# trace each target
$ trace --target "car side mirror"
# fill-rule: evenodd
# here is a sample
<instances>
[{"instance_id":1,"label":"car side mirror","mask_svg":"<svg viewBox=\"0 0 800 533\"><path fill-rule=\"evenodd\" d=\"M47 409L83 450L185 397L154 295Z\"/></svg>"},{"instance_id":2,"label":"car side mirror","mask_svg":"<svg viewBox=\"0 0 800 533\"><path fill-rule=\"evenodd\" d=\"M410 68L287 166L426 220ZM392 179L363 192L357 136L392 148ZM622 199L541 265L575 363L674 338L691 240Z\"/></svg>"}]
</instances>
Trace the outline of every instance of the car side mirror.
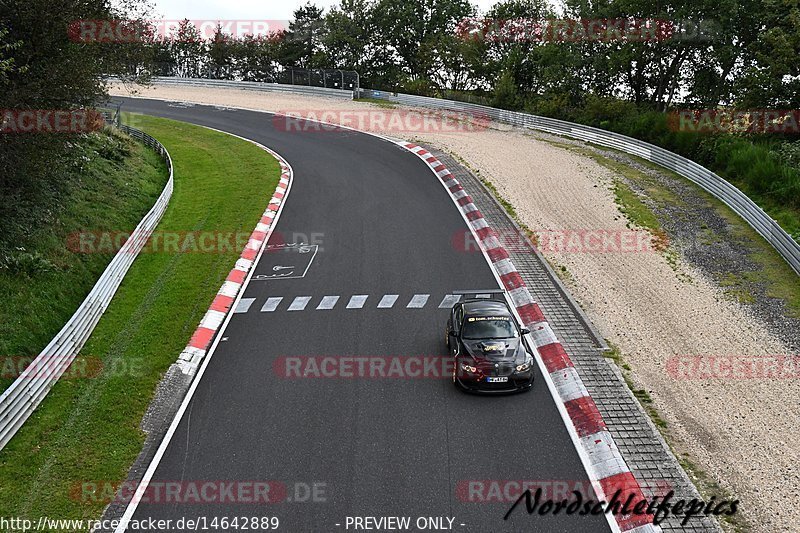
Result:
<instances>
[{"instance_id":1,"label":"car side mirror","mask_svg":"<svg viewBox=\"0 0 800 533\"><path fill-rule=\"evenodd\" d=\"M458 333L457 331L453 330L452 329L449 333L450 336L453 337L457 337Z\"/></svg>"},{"instance_id":2,"label":"car side mirror","mask_svg":"<svg viewBox=\"0 0 800 533\"><path fill-rule=\"evenodd\" d=\"M523 336L531 333L530 329L522 327L520 331Z\"/></svg>"}]
</instances>

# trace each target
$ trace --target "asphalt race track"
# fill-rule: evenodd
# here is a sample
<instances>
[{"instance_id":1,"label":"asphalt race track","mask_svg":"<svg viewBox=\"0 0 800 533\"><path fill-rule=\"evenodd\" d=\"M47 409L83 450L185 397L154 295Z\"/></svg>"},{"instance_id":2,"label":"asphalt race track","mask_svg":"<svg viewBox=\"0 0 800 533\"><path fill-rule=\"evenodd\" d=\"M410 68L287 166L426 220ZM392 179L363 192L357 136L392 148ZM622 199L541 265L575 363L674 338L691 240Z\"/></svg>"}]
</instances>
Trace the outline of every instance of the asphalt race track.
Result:
<instances>
[{"instance_id":1,"label":"asphalt race track","mask_svg":"<svg viewBox=\"0 0 800 533\"><path fill-rule=\"evenodd\" d=\"M409 516L413 527L418 517L450 517L455 531L495 532L500 531L594 532L610 530L604 516L528 515L521 504L507 522L502 519L512 502L473 502L460 491L469 480L563 481L588 485L587 476L544 381L539 374L531 393L498 397L476 397L457 392L449 377L284 377L281 364L289 356L410 356L445 358L443 332L448 310L439 306L452 291L498 288L494 277L480 253L465 253L452 243L455 235L462 235L466 225L441 184L420 159L396 146L373 136L345 130L306 133L278 131L270 114L205 106L180 107L163 101L117 98L127 112L140 112L212 127L257 141L279 152L295 169L292 188L270 245L289 244L264 254L234 314L153 477L153 482L231 482L270 481L270 492L280 500L269 505L240 502L223 504L158 502L139 504L133 519L161 519L272 516L280 518L279 532L347 531L347 516ZM254 191L268 202L273 191Z\"/></svg>"}]
</instances>

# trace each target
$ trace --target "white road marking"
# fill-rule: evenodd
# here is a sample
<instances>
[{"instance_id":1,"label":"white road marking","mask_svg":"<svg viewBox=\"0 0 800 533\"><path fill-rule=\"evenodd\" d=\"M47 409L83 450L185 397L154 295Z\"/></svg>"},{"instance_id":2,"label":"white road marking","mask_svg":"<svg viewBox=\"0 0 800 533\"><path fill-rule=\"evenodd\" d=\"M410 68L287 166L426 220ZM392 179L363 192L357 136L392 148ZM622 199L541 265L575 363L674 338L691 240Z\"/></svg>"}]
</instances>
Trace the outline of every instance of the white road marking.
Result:
<instances>
[{"instance_id":1,"label":"white road marking","mask_svg":"<svg viewBox=\"0 0 800 533\"><path fill-rule=\"evenodd\" d=\"M429 294L415 294L410 301L407 306L407 308L423 308L426 304L429 298Z\"/></svg>"},{"instance_id":2,"label":"white road marking","mask_svg":"<svg viewBox=\"0 0 800 533\"><path fill-rule=\"evenodd\" d=\"M238 301L233 313L246 313L249 309L252 304L255 300L255 298L242 298Z\"/></svg>"},{"instance_id":3,"label":"white road marking","mask_svg":"<svg viewBox=\"0 0 800 533\"><path fill-rule=\"evenodd\" d=\"M262 312L272 312L276 310L281 301L282 301L283 297L269 297L260 310Z\"/></svg>"},{"instance_id":4,"label":"white road marking","mask_svg":"<svg viewBox=\"0 0 800 533\"><path fill-rule=\"evenodd\" d=\"M461 296L456 294L446 294L439 306L439 308L451 308L460 300Z\"/></svg>"},{"instance_id":5,"label":"white road marking","mask_svg":"<svg viewBox=\"0 0 800 533\"><path fill-rule=\"evenodd\" d=\"M304 310L311 298L310 296L297 296L289 306L288 311Z\"/></svg>"},{"instance_id":6,"label":"white road marking","mask_svg":"<svg viewBox=\"0 0 800 533\"><path fill-rule=\"evenodd\" d=\"M350 299L346 307L348 309L358 309L363 308L364 304L368 297L368 295L353 295Z\"/></svg>"},{"instance_id":7,"label":"white road marking","mask_svg":"<svg viewBox=\"0 0 800 533\"><path fill-rule=\"evenodd\" d=\"M379 303L378 302L377 308L392 308L397 299L398 299L399 295L393 294L388 294L383 296Z\"/></svg>"},{"instance_id":8,"label":"white road marking","mask_svg":"<svg viewBox=\"0 0 800 533\"><path fill-rule=\"evenodd\" d=\"M340 296L324 296L319 304L316 309L319 310L326 310L333 309L337 302Z\"/></svg>"}]
</instances>

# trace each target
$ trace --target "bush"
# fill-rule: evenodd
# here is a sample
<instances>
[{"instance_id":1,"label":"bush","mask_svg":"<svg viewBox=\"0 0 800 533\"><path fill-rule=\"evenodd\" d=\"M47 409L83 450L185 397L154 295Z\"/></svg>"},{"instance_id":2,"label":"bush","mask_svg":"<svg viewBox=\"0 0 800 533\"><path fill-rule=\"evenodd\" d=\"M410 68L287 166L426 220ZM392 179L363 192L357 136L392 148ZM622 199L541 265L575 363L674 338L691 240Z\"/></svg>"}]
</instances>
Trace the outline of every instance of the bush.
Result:
<instances>
[{"instance_id":1,"label":"bush","mask_svg":"<svg viewBox=\"0 0 800 533\"><path fill-rule=\"evenodd\" d=\"M406 79L401 85L400 92L421 96L433 96L433 88L431 82L426 79Z\"/></svg>"},{"instance_id":2,"label":"bush","mask_svg":"<svg viewBox=\"0 0 800 533\"><path fill-rule=\"evenodd\" d=\"M18 248L13 252L3 254L0 258L0 270L5 270L14 275L23 275L29 278L55 270L56 266L42 255L38 252L28 252L23 248Z\"/></svg>"},{"instance_id":3,"label":"bush","mask_svg":"<svg viewBox=\"0 0 800 533\"><path fill-rule=\"evenodd\" d=\"M492 106L497 108L513 110L519 109L521 103L516 83L513 76L510 71L505 71L501 76L496 85L492 99Z\"/></svg>"},{"instance_id":4,"label":"bush","mask_svg":"<svg viewBox=\"0 0 800 533\"><path fill-rule=\"evenodd\" d=\"M773 150L774 153L781 162L800 171L800 141L796 141L794 142L783 142Z\"/></svg>"}]
</instances>

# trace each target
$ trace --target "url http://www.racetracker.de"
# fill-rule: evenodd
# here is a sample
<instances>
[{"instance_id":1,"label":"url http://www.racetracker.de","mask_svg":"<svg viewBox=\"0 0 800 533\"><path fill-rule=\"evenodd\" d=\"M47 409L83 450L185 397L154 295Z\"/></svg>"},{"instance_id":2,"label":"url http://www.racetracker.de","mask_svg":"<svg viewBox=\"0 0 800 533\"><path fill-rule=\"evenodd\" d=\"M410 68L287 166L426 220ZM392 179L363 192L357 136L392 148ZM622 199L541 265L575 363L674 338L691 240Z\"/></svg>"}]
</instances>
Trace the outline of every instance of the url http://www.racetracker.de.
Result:
<instances>
[{"instance_id":1,"label":"url http://www.racetracker.de","mask_svg":"<svg viewBox=\"0 0 800 533\"><path fill-rule=\"evenodd\" d=\"M126 525L126 529L130 531L206 531L253 530L258 531L277 530L281 524L276 516L197 516L172 519L156 519L150 518L138 520L131 519ZM89 519L60 519L43 516L35 520L18 517L0 517L0 531L16 532L41 531L101 531L115 530L120 526L120 519L93 520Z\"/></svg>"}]
</instances>

